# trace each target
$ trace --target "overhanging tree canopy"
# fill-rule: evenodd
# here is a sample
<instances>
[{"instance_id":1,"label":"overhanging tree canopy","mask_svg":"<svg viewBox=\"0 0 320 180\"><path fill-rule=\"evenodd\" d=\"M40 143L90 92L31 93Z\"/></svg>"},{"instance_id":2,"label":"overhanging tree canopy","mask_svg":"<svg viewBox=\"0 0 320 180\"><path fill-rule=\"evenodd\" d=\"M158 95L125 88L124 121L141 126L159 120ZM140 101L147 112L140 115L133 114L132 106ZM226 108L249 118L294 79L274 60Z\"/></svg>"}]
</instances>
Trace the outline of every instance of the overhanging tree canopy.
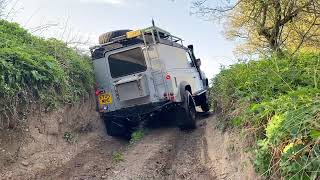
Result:
<instances>
[{"instance_id":1,"label":"overhanging tree canopy","mask_svg":"<svg viewBox=\"0 0 320 180\"><path fill-rule=\"evenodd\" d=\"M238 52L243 53L269 52L269 50L278 54L282 54L284 50L294 53L300 50L316 51L320 46L320 0L232 0L234 1L226 0L213 1L207 0L194 0L193 5L194 13L206 17L213 18L214 20L221 19L226 20L226 30L225 32L228 38L233 39L241 39L242 44L237 48Z\"/></svg>"}]
</instances>

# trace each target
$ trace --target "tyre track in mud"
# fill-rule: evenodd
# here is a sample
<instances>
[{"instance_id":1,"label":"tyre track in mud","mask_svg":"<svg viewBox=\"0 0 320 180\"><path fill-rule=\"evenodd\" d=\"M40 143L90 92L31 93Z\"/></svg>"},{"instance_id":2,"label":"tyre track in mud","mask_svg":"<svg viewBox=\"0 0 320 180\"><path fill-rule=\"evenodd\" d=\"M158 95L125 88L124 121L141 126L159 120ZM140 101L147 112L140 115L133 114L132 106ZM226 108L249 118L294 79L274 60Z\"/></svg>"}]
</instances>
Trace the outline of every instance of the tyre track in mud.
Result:
<instances>
[{"instance_id":1,"label":"tyre track in mud","mask_svg":"<svg viewBox=\"0 0 320 180\"><path fill-rule=\"evenodd\" d=\"M130 149L124 156L126 160L115 167L113 173L108 174L108 179L116 180L125 179L198 179L207 180L216 179L213 171L210 167L210 161L208 157L206 139L204 136L206 125L207 124L205 119L207 115L200 114L200 120L198 120L198 129L191 131L181 131L176 128L166 128L159 130L155 130L151 135L146 137L134 147Z\"/></svg>"},{"instance_id":2,"label":"tyre track in mud","mask_svg":"<svg viewBox=\"0 0 320 180\"><path fill-rule=\"evenodd\" d=\"M210 161L208 157L207 147L206 140L204 136L204 132L206 125L206 121L204 120L198 123L198 129L194 131L190 132L180 132L177 143L175 148L175 152L172 157L172 160L168 162L167 166L165 169L166 174L164 179L194 179L209 180L216 179L212 168L210 168Z\"/></svg>"},{"instance_id":3,"label":"tyre track in mud","mask_svg":"<svg viewBox=\"0 0 320 180\"><path fill-rule=\"evenodd\" d=\"M101 179L100 173L101 175L107 172L114 166L114 162L112 160L113 153L120 151L129 143L121 139L119 139L108 137L101 137L88 143L82 152L78 154L72 159L64 165L53 170L47 170L36 175L36 179L44 179L53 180L57 179L61 180L66 179L80 180L89 179Z\"/></svg>"},{"instance_id":4,"label":"tyre track in mud","mask_svg":"<svg viewBox=\"0 0 320 180\"><path fill-rule=\"evenodd\" d=\"M171 127L164 127L152 130L145 135L141 141L131 144L123 140L106 136L89 143L91 145L63 166L51 171L44 172L36 179L62 179L87 180L96 179L119 180L142 180L146 179L169 180L204 180L227 179L257 179L253 172L252 168L247 165L241 165L249 158L241 153L242 147L236 145L240 138L227 133L223 133L215 128L216 118L212 115L198 113L197 129L190 131L181 131L177 128ZM123 160L119 162L114 161L113 154L115 152L121 153ZM229 147L235 145L236 150L231 152Z\"/></svg>"},{"instance_id":5,"label":"tyre track in mud","mask_svg":"<svg viewBox=\"0 0 320 180\"><path fill-rule=\"evenodd\" d=\"M140 179L201 179L215 179L212 173L213 171L208 168L206 164L208 162L206 141L204 135L206 124L206 118L200 115L198 122L198 129L191 131L181 131L177 128L169 127L164 127L152 130L140 141L132 145L123 140L106 136L95 140L89 143L83 151L61 167L51 170L44 171L36 176L36 179L72 179L76 180L107 179L113 180ZM122 153L124 161L119 162L113 160L113 152Z\"/></svg>"}]
</instances>

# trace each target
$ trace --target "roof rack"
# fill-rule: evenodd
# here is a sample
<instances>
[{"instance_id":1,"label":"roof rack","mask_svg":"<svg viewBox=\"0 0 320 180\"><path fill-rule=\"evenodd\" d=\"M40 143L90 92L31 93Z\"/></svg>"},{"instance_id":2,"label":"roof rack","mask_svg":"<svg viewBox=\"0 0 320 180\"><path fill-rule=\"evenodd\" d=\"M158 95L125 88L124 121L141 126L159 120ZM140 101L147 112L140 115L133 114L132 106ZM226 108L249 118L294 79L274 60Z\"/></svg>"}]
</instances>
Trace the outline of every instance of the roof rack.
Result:
<instances>
[{"instance_id":1,"label":"roof rack","mask_svg":"<svg viewBox=\"0 0 320 180\"><path fill-rule=\"evenodd\" d=\"M138 38L142 39L145 45L152 44L156 44L157 42L179 47L184 47L183 44L183 40L180 38L175 36L164 30L160 28L155 26L152 26L147 28L134 31L130 31L128 32L124 35L120 36L110 39L110 42L90 47L91 52L92 51L98 48L99 48L124 41L130 40L131 39Z\"/></svg>"}]
</instances>

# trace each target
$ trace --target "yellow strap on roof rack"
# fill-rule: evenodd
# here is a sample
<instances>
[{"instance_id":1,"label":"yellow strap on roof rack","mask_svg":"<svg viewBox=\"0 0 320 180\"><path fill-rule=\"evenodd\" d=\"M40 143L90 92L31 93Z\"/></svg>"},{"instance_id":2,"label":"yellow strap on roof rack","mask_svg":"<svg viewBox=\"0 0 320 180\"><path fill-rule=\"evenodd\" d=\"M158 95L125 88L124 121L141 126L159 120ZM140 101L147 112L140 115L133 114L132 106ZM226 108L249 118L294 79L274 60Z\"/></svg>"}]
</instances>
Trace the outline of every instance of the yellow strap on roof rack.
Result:
<instances>
[{"instance_id":1,"label":"yellow strap on roof rack","mask_svg":"<svg viewBox=\"0 0 320 180\"><path fill-rule=\"evenodd\" d=\"M130 31L126 33L126 36L128 39L137 37L141 35L141 33L142 35L141 30L136 30L134 31Z\"/></svg>"}]
</instances>

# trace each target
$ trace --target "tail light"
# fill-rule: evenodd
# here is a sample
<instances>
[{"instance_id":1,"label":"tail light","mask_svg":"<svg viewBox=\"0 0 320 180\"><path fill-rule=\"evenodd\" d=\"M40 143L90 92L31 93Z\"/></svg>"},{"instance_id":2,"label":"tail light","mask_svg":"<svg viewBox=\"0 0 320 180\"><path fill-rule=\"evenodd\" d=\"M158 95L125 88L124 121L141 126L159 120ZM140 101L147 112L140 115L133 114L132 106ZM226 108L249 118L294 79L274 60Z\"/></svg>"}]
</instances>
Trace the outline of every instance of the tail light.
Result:
<instances>
[{"instance_id":1,"label":"tail light","mask_svg":"<svg viewBox=\"0 0 320 180\"><path fill-rule=\"evenodd\" d=\"M165 80L170 80L171 78L171 77L168 73L165 78L167 79Z\"/></svg>"},{"instance_id":2,"label":"tail light","mask_svg":"<svg viewBox=\"0 0 320 180\"><path fill-rule=\"evenodd\" d=\"M168 100L175 101L176 97L175 97L173 92L169 92L171 93L164 93L164 98Z\"/></svg>"},{"instance_id":3,"label":"tail light","mask_svg":"<svg viewBox=\"0 0 320 180\"><path fill-rule=\"evenodd\" d=\"M100 91L98 87L99 87L99 84L97 82L95 85L96 92L95 90L95 95L97 96L101 93L101 89Z\"/></svg>"},{"instance_id":4,"label":"tail light","mask_svg":"<svg viewBox=\"0 0 320 180\"><path fill-rule=\"evenodd\" d=\"M170 97L169 95L171 101L175 101L175 98L174 93L170 93Z\"/></svg>"},{"instance_id":5,"label":"tail light","mask_svg":"<svg viewBox=\"0 0 320 180\"><path fill-rule=\"evenodd\" d=\"M102 91L98 89L95 91L95 95L97 96L102 93Z\"/></svg>"}]
</instances>

